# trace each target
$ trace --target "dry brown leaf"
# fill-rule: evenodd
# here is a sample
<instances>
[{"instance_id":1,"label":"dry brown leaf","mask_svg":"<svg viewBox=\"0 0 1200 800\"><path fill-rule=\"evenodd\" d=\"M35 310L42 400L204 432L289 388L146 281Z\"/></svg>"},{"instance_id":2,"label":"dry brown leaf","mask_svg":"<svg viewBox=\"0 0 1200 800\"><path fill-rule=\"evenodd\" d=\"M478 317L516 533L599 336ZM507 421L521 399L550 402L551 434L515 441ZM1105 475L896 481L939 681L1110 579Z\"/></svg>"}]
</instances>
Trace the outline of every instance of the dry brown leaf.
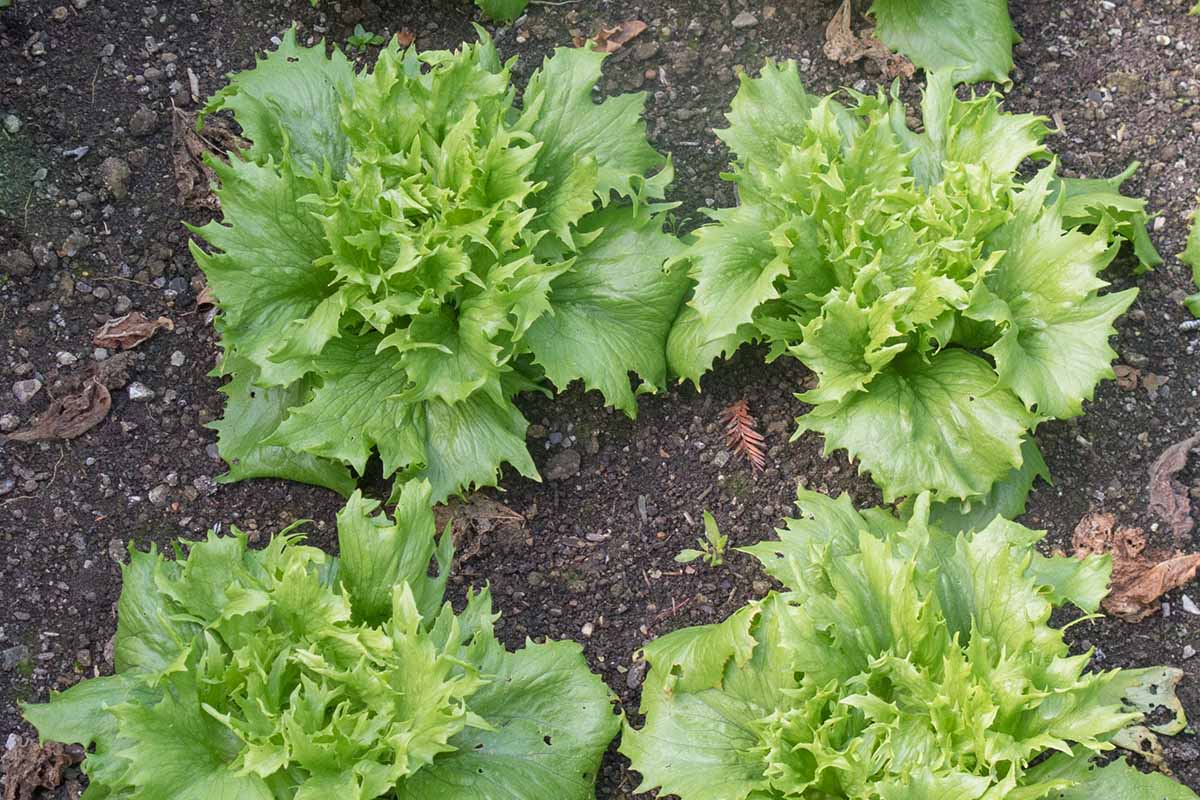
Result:
<instances>
[{"instance_id":1,"label":"dry brown leaf","mask_svg":"<svg viewBox=\"0 0 1200 800\"><path fill-rule=\"evenodd\" d=\"M67 440L75 438L90 430L105 418L111 409L111 394L101 378L92 377L80 392L53 401L48 408L36 417L30 425L9 435L8 440L24 442L48 440Z\"/></svg>"},{"instance_id":2,"label":"dry brown leaf","mask_svg":"<svg viewBox=\"0 0 1200 800\"><path fill-rule=\"evenodd\" d=\"M83 759L83 748L51 742L41 745L34 741L18 738L14 747L6 751L0 759L0 769L5 777L4 800L32 800L39 789L54 789L62 785L65 768L80 763Z\"/></svg>"},{"instance_id":3,"label":"dry brown leaf","mask_svg":"<svg viewBox=\"0 0 1200 800\"><path fill-rule=\"evenodd\" d=\"M1141 378L1143 387L1147 390L1151 398L1156 398L1159 389L1169 381L1169 377L1152 373L1145 373Z\"/></svg>"},{"instance_id":4,"label":"dry brown leaf","mask_svg":"<svg viewBox=\"0 0 1200 800\"><path fill-rule=\"evenodd\" d=\"M1200 553L1185 554L1175 551L1148 554L1145 533L1139 528L1117 527L1115 516L1110 513L1093 512L1084 516L1076 527L1073 537L1074 555L1080 558L1093 554L1112 554L1112 575L1110 592L1101 605L1106 611L1126 621L1135 622L1153 614L1160 607L1159 598L1165 593L1181 586L1193 579L1200 568Z\"/></svg>"},{"instance_id":5,"label":"dry brown leaf","mask_svg":"<svg viewBox=\"0 0 1200 800\"><path fill-rule=\"evenodd\" d=\"M1118 387L1124 390L1132 390L1137 388L1140 376L1140 370L1128 365L1120 364L1113 367Z\"/></svg>"},{"instance_id":6,"label":"dry brown leaf","mask_svg":"<svg viewBox=\"0 0 1200 800\"><path fill-rule=\"evenodd\" d=\"M1191 506L1187 487L1174 476L1185 468L1192 450L1200 447L1200 434L1196 434L1168 448L1155 461L1150 469L1149 510L1170 526L1176 547L1180 546L1183 536L1191 531L1195 524L1191 514Z\"/></svg>"},{"instance_id":7,"label":"dry brown leaf","mask_svg":"<svg viewBox=\"0 0 1200 800\"><path fill-rule=\"evenodd\" d=\"M591 40L593 50L600 52L611 53L615 52L647 29L647 24L639 20L628 20L611 27L601 26L599 30ZM582 46L586 44L586 40L580 41L581 37L575 37L576 46Z\"/></svg>"},{"instance_id":8,"label":"dry brown leaf","mask_svg":"<svg viewBox=\"0 0 1200 800\"><path fill-rule=\"evenodd\" d=\"M196 116L175 107L172 118L173 140L173 167L176 180L178 204L186 208L203 208L215 211L219 209L219 201L213 191L217 183L216 174L205 161L206 154L211 153L221 156L227 151L248 149L249 143L234 133L225 119L219 116L206 117L202 131L196 131Z\"/></svg>"},{"instance_id":9,"label":"dry brown leaf","mask_svg":"<svg viewBox=\"0 0 1200 800\"><path fill-rule=\"evenodd\" d=\"M397 43L401 48L406 48L414 43L416 36L410 29L402 29L396 32L394 36Z\"/></svg>"},{"instance_id":10,"label":"dry brown leaf","mask_svg":"<svg viewBox=\"0 0 1200 800\"><path fill-rule=\"evenodd\" d=\"M435 522L439 532L451 523L455 542L456 558L459 563L469 560L480 552L484 536L499 533L510 539L523 538L526 521L524 516L505 505L481 494L476 494L465 500L455 499L434 508Z\"/></svg>"},{"instance_id":11,"label":"dry brown leaf","mask_svg":"<svg viewBox=\"0 0 1200 800\"><path fill-rule=\"evenodd\" d=\"M843 65L854 63L865 58L877 63L885 78L904 77L911 77L915 69L912 63L900 55L891 51L875 36L872 28L865 29L861 36L854 33L851 24L852 11L850 0L845 0L827 25L825 35L826 40L823 49L827 57Z\"/></svg>"},{"instance_id":12,"label":"dry brown leaf","mask_svg":"<svg viewBox=\"0 0 1200 800\"><path fill-rule=\"evenodd\" d=\"M209 286L205 285L198 294L196 300L196 304L197 308L203 308L217 306L217 301L215 295Z\"/></svg>"},{"instance_id":13,"label":"dry brown leaf","mask_svg":"<svg viewBox=\"0 0 1200 800\"><path fill-rule=\"evenodd\" d=\"M764 447L766 442L757 429L757 420L750 414L748 403L745 399L740 399L722 411L721 420L725 424L726 444L735 454L745 457L756 473L765 469L766 458Z\"/></svg>"},{"instance_id":14,"label":"dry brown leaf","mask_svg":"<svg viewBox=\"0 0 1200 800\"><path fill-rule=\"evenodd\" d=\"M93 343L97 346L113 349L132 349L152 337L160 330L174 331L174 323L167 317L161 316L154 320L149 319L139 312L134 311L118 318L112 319L105 323L93 337Z\"/></svg>"}]
</instances>

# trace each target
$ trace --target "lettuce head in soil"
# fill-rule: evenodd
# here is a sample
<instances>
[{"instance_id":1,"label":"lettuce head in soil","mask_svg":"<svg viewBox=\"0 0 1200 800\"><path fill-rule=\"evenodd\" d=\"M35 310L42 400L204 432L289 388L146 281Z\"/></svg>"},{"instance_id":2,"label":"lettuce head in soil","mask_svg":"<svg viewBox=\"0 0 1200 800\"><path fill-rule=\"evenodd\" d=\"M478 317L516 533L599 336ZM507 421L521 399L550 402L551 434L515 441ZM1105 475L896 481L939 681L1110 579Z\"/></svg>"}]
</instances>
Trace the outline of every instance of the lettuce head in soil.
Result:
<instances>
[{"instance_id":1,"label":"lettuce head in soil","mask_svg":"<svg viewBox=\"0 0 1200 800\"><path fill-rule=\"evenodd\" d=\"M587 49L559 49L528 79L519 108L510 78L513 61L502 63L483 29L479 41L452 52L384 47L374 67L357 73L341 52L297 45L294 30L251 70L236 74L205 111L232 111L251 147L215 160L223 219L194 230L209 246L192 249L219 303L227 413L215 426L230 480L271 475L322 485L348 493L375 453L385 475L429 479L435 502L471 486L493 485L503 463L536 478L524 438L527 422L511 401L516 392L564 386L577 379L632 417L637 395L665 385L665 340L687 285L683 270L663 270L680 245L663 230L663 198L672 168L645 140L642 93L592 100L604 55Z\"/></svg>"},{"instance_id":2,"label":"lettuce head in soil","mask_svg":"<svg viewBox=\"0 0 1200 800\"><path fill-rule=\"evenodd\" d=\"M650 668L642 690L643 728L626 726L620 748L643 778L639 791L659 790L686 800L1195 800L1195 794L1161 774L1143 774L1121 759L1104 765L1101 756L1119 746L1143 749L1156 733L1176 734L1186 726L1174 689L1181 673L1172 669L1089 671L1090 653L1070 654L1061 631L1047 624L1054 607L1068 603L1093 613L1108 587L1108 558L1045 558L1032 547L1042 534L1001 519L972 535L948 535L928 522L928 496L923 494L906 524L880 508L858 513L845 496L838 500L800 490L804 518L788 521L778 540L746 547L786 589L742 609L722 623L679 630L649 643L643 651Z\"/></svg>"},{"instance_id":3,"label":"lettuce head in soil","mask_svg":"<svg viewBox=\"0 0 1200 800\"><path fill-rule=\"evenodd\" d=\"M428 483L411 481L402 491L394 522L372 514L378 504L355 493L337 518L341 560L306 545L289 528L260 550L251 550L243 533L187 543L175 561L131 549L120 596L114 651L115 675L86 680L44 703L22 709L44 739L79 743L91 749L83 767L91 781L84 798L267 800L329 798L421 800L591 800L601 755L620 726L605 685L586 666L580 646L572 642L527 643L520 651L508 652L494 635L489 591L470 593L460 614L442 599L453 547L447 532L436 542Z\"/></svg>"},{"instance_id":4,"label":"lettuce head in soil","mask_svg":"<svg viewBox=\"0 0 1200 800\"><path fill-rule=\"evenodd\" d=\"M923 132L913 132L900 99L846 92L847 102L806 93L794 63L767 63L758 79L744 75L725 129L717 132L736 156L731 173L740 205L712 212L713 223L700 228L681 260L688 262L695 285L670 334L667 357L674 372L697 383L715 360L751 340L767 343L769 359L788 354L813 371L818 383L798 397L814 407L799 419L799 430L823 433L827 450L845 449L882 488L886 501L930 491L958 517L1020 514L1028 487L1045 468L1030 435L1040 420L1078 416L1100 380L1111 376L1113 322L1132 303L1137 290L1109 291L1100 275L1127 239L1145 269L1161 262L1145 231L1145 202L1121 195L1118 188L1131 171L1107 180L1060 178L1043 144L1048 131L1040 116L1004 113L995 94L960 100L947 73L931 74L923 99ZM1017 170L1030 159L1049 162L1025 178Z\"/></svg>"}]
</instances>

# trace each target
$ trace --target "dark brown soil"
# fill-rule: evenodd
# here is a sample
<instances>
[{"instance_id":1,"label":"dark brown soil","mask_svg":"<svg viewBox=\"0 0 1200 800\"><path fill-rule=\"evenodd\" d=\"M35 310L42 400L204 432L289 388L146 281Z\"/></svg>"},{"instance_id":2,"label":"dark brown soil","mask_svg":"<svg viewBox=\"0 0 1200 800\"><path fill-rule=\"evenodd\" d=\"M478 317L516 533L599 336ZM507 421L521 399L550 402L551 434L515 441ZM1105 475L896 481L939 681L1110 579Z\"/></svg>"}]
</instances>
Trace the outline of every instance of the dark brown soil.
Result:
<instances>
[{"instance_id":1,"label":"dark brown soil","mask_svg":"<svg viewBox=\"0 0 1200 800\"><path fill-rule=\"evenodd\" d=\"M20 0L0 16L0 122L11 112L21 123L15 136L0 130L0 412L25 422L93 364L92 332L120 307L171 317L176 327L137 348L129 377L155 394L140 402L118 389L107 421L77 440L60 444L0 443L0 734L29 735L15 705L110 668L104 648L114 631L120 560L127 545L199 536L212 525L233 523L263 536L296 518L310 518L313 542L330 548L337 497L324 490L272 480L218 486L213 433L202 426L220 414L214 333L194 299L196 269L180 221L204 222L203 214L178 206L171 166L171 106L190 108L188 70L205 96L221 87L225 72L246 67L295 17L303 32L344 40L356 23L386 35L407 27L423 48L452 47L470 35L474 8L463 0L310 5L302 0L181 0L156 6L117 0L64 0L56 21L57 0ZM637 422L602 409L597 397L573 390L552 401L530 398L521 405L534 424L529 443L541 467L568 448L579 455L579 473L540 484L509 476L503 501L529 519L524 533L486 535L455 577L456 589L490 580L510 645L528 636L579 638L593 666L634 714L639 688L632 655L647 639L680 627L720 619L769 586L747 557L732 555L724 568L678 567L672 557L699 535L701 511L709 508L736 545L759 540L790 510L796 483L874 504L879 495L842 457L824 458L815 436L787 443L803 369L784 360L768 367L749 349L707 377L702 395L685 386L643 401ZM1013 17L1026 42L1019 46L1010 108L1054 116L1065 130L1053 143L1067 172L1097 176L1114 174L1135 158L1145 166L1128 188L1145 194L1158 212L1153 238L1165 255L1181 250L1199 176L1200 19L1186 16L1185 0L1012 0ZM714 135L743 68L756 69L766 56L799 59L812 91L874 87L880 80L863 66L839 67L821 55L822 35L837 0L761 3L742 0L622 3L582 0L570 5L532 5L523 23L495 33L503 54L519 54L525 75L552 49L603 24L638 17L650 28L607 63L604 91L647 90L651 138L675 157L683 225L698 221L697 208L733 202L718 176L728 157ZM1084 418L1041 428L1037 435L1057 482L1036 491L1025 523L1050 530L1050 545L1067 546L1074 524L1091 508L1114 511L1123 523L1147 525L1147 468L1160 451L1200 428L1200 336L1179 332L1188 273L1172 255L1159 270L1136 281L1142 292L1114 342L1123 362L1168 381L1154 392L1104 383ZM1165 599L1172 612L1132 625L1110 619L1082 623L1071 630L1079 646L1096 646L1099 667L1171 664L1188 671L1180 692L1191 715L1200 718L1200 681L1183 648L1200 648L1200 618L1184 612L1177 591ZM746 397L769 443L768 470L758 476L724 450L718 416L725 404ZM1190 787L1200 789L1195 737L1186 733L1166 743L1169 764ZM598 797L630 797L637 780L614 753L607 759ZM128 199L115 199L102 183L100 164L113 156L132 167ZM46 386L27 404L17 403L10 385L35 376ZM14 248L34 257L30 274L9 275ZM732 20L744 9L756 14L757 26L735 30ZM63 151L90 148L78 161Z\"/></svg>"}]
</instances>

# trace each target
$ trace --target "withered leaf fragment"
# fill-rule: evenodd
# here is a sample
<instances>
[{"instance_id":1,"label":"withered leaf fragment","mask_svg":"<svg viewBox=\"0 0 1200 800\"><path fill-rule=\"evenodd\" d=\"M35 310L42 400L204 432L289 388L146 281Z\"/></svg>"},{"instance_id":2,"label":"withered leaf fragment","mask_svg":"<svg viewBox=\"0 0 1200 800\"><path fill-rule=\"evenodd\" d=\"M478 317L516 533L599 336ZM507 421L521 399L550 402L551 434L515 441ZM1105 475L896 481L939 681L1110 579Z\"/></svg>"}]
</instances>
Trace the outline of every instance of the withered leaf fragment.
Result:
<instances>
[{"instance_id":1,"label":"withered leaf fragment","mask_svg":"<svg viewBox=\"0 0 1200 800\"><path fill-rule=\"evenodd\" d=\"M1195 524L1191 511L1191 505L1187 487L1174 476L1186 467L1190 452L1200 447L1200 434L1196 434L1172 446L1163 452L1153 464L1150 471L1149 502L1150 511L1169 525L1177 547L1183 536L1191 531Z\"/></svg>"},{"instance_id":2,"label":"withered leaf fragment","mask_svg":"<svg viewBox=\"0 0 1200 800\"><path fill-rule=\"evenodd\" d=\"M1146 536L1141 528L1117 527L1114 514L1093 512L1084 516L1076 527L1073 537L1074 555L1080 558L1093 554L1110 554L1112 558L1112 575L1110 593L1101 603L1104 610L1128 622L1135 622L1153 614L1160 607L1159 598L1165 593L1181 586L1193 579L1200 568L1200 553L1185 554L1176 550L1148 553Z\"/></svg>"},{"instance_id":3,"label":"withered leaf fragment","mask_svg":"<svg viewBox=\"0 0 1200 800\"><path fill-rule=\"evenodd\" d=\"M577 47L583 47L588 41L592 42L592 49L598 52L613 53L647 29L647 24L640 20L627 20L612 27L601 27L597 33L591 40L577 40L575 43Z\"/></svg>"},{"instance_id":4,"label":"withered leaf fragment","mask_svg":"<svg viewBox=\"0 0 1200 800\"><path fill-rule=\"evenodd\" d=\"M861 36L853 32L851 25L851 0L845 0L827 25L825 34L826 40L823 49L828 58L841 64L848 65L865 58L877 63L886 78L911 77L914 72L914 65L902 56L893 52L874 35L873 29L866 30Z\"/></svg>"},{"instance_id":5,"label":"withered leaf fragment","mask_svg":"<svg viewBox=\"0 0 1200 800\"><path fill-rule=\"evenodd\" d=\"M35 419L29 427L16 431L8 436L9 440L27 442L46 440L67 440L75 438L90 430L106 417L111 408L111 394L100 378L92 377L85 384L82 390L74 394L53 401L50 406Z\"/></svg>"},{"instance_id":6,"label":"withered leaf fragment","mask_svg":"<svg viewBox=\"0 0 1200 800\"><path fill-rule=\"evenodd\" d=\"M173 165L177 189L177 202L184 208L219 210L220 204L213 191L218 182L215 173L205 160L208 155L248 149L249 143L234 133L226 120L219 116L210 116L205 119L203 131L196 131L196 115L175 108L172 118L173 142Z\"/></svg>"},{"instance_id":7,"label":"withered leaf fragment","mask_svg":"<svg viewBox=\"0 0 1200 800\"><path fill-rule=\"evenodd\" d=\"M149 319L139 312L135 311L106 322L94 336L93 341L95 345L112 349L132 349L153 336L160 330L174 331L174 323L167 317L161 316L154 320Z\"/></svg>"},{"instance_id":8,"label":"withered leaf fragment","mask_svg":"<svg viewBox=\"0 0 1200 800\"><path fill-rule=\"evenodd\" d=\"M0 760L0 771L5 776L4 800L33 800L38 789L55 789L63 783L65 769L82 761L83 755L81 747L52 742L40 745L35 741L18 738L15 746L5 752Z\"/></svg>"},{"instance_id":9,"label":"withered leaf fragment","mask_svg":"<svg viewBox=\"0 0 1200 800\"><path fill-rule=\"evenodd\" d=\"M511 540L520 536L525 530L526 519L523 515L503 504L477 492L465 500L453 499L446 503L435 506L434 511L437 529L442 531L448 525L452 525L457 562L461 563L469 560L479 553L484 537L496 532Z\"/></svg>"}]
</instances>

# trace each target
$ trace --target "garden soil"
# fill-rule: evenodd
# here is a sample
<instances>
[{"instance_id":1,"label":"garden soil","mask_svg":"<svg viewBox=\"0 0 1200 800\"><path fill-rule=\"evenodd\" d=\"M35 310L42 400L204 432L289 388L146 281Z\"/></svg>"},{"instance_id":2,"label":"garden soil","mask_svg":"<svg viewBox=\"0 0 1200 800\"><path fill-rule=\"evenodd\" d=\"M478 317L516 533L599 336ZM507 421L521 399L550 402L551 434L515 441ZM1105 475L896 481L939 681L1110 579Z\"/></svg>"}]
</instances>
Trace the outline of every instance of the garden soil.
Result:
<instances>
[{"instance_id":1,"label":"garden soil","mask_svg":"<svg viewBox=\"0 0 1200 800\"><path fill-rule=\"evenodd\" d=\"M106 419L76 439L36 443L0 441L0 744L30 735L17 706L109 669L122 562L129 546L198 538L212 526L238 525L257 542L295 519L308 519L312 543L334 549L337 495L322 489L267 479L223 486L210 422L221 414L215 335L183 224L208 220L202 174L181 202L176 170L184 117L296 20L301 36L344 41L357 24L384 36L412 34L421 48L451 48L473 35L474 6L460 0L385 3L182 0L152 4L114 0L17 0L0 14L0 427L10 431L83 386L98 370L112 397ZM807 372L787 358L766 366L759 351L745 349L704 379L701 393L686 385L643 400L637 421L604 409L598 397L574 387L556 399L522 398L541 484L508 473L492 497L517 513L499 519L475 509L451 590L460 600L468 585L490 583L503 618L498 631L515 648L527 637L575 638L633 718L644 671L635 654L648 639L681 627L718 621L771 586L749 557L734 552L719 569L672 560L702 532L701 513L709 509L736 546L763 539L791 509L797 484L874 505L880 495L841 454L825 456L815 434L789 441ZM1043 425L1037 435L1055 479L1034 491L1024 523L1050 531L1045 547L1069 549L1072 530L1089 511L1107 511L1164 547L1169 534L1148 510L1149 467L1163 450L1200 429L1200 334L1180 331L1189 273L1177 259L1200 178L1200 25L1183 0L1011 0L1013 19L1022 36L1008 108L1043 114L1059 131L1050 141L1067 175L1110 176L1137 159L1143 167L1126 188L1150 198L1154 240L1167 259L1155 272L1134 278L1126 256L1109 271L1116 286L1141 289L1113 342L1127 380L1104 382L1080 419ZM492 29L503 56L519 56L518 85L553 48L631 19L649 26L608 60L599 95L644 90L650 139L675 158L678 227L685 231L703 220L703 209L733 203L733 192L719 177L729 157L715 135L743 70L755 71L767 57L796 59L811 91L887 86L876 65L831 63L822 52L825 25L840 5L836 0L605 2L534 3L516 25ZM1186 593L1200 601L1200 583L1169 593L1157 613L1136 625L1109 618L1080 622L1069 633L1077 648L1093 647L1098 669L1167 663L1186 671L1179 691L1190 716L1200 720L1200 617ZM758 474L724 447L720 411L745 398L767 441L767 468ZM173 323L124 355L97 350L92 337L104 322L129 310ZM1193 789L1200 789L1200 750L1192 733L1165 742L1166 764ZM599 798L634 798L638 778L613 748L604 761ZM1177 478L1197 497L1200 465L1194 460ZM78 770L67 768L68 782L53 797L78 791ZM919 82L905 79L899 87L910 103L919 97ZM1200 550L1194 530L1180 545Z\"/></svg>"}]
</instances>

